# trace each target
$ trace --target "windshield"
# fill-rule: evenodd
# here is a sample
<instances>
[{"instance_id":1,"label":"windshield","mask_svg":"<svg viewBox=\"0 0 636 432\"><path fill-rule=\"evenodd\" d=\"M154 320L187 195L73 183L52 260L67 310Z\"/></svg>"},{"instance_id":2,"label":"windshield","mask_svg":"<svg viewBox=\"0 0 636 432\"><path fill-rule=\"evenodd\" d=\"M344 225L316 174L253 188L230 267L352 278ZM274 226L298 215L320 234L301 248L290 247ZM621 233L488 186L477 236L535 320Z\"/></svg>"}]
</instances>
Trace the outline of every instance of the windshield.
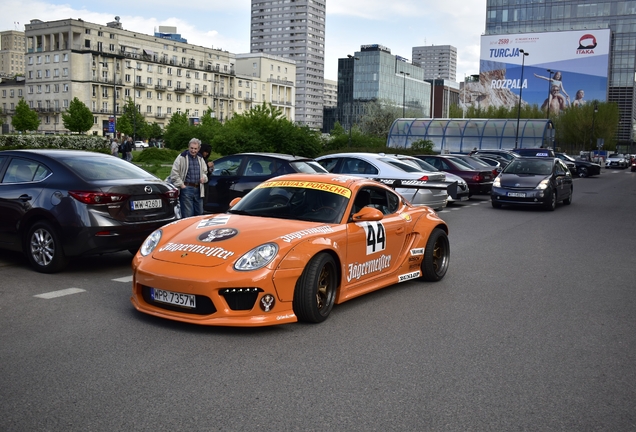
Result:
<instances>
[{"instance_id":1,"label":"windshield","mask_svg":"<svg viewBox=\"0 0 636 432\"><path fill-rule=\"evenodd\" d=\"M460 158L454 157L448 159L455 163L458 170L467 171L474 171L475 169L470 165L466 162Z\"/></svg>"},{"instance_id":2,"label":"windshield","mask_svg":"<svg viewBox=\"0 0 636 432\"><path fill-rule=\"evenodd\" d=\"M289 186L279 186L282 182L273 181L260 184L243 198L239 203L230 209L228 213L265 217L309 221L327 223L339 223L348 204L351 193L349 189L329 184L316 182L309 185L317 188L309 188ZM334 192L318 189L334 189Z\"/></svg>"},{"instance_id":3,"label":"windshield","mask_svg":"<svg viewBox=\"0 0 636 432\"><path fill-rule=\"evenodd\" d=\"M155 176L131 163L119 158L113 157L75 156L63 157L58 160L86 181L127 179L141 179L156 178Z\"/></svg>"},{"instance_id":4,"label":"windshield","mask_svg":"<svg viewBox=\"0 0 636 432\"><path fill-rule=\"evenodd\" d=\"M572 157L566 154L562 153L563 154L557 154L557 158L558 157L563 160L571 162L575 162L575 159Z\"/></svg>"},{"instance_id":5,"label":"windshield","mask_svg":"<svg viewBox=\"0 0 636 432\"><path fill-rule=\"evenodd\" d=\"M318 163L314 161L297 161L295 162L291 162L290 164L296 172L303 173L327 173L328 171Z\"/></svg>"},{"instance_id":6,"label":"windshield","mask_svg":"<svg viewBox=\"0 0 636 432\"><path fill-rule=\"evenodd\" d=\"M546 176L552 174L552 160L550 159L543 160L537 159L529 159L521 158L510 163L502 172L506 174L529 175L537 175Z\"/></svg>"},{"instance_id":7,"label":"windshield","mask_svg":"<svg viewBox=\"0 0 636 432\"><path fill-rule=\"evenodd\" d=\"M399 160L388 158L382 158L380 160L397 168L410 173L417 173L422 171L420 168L408 163Z\"/></svg>"}]
</instances>

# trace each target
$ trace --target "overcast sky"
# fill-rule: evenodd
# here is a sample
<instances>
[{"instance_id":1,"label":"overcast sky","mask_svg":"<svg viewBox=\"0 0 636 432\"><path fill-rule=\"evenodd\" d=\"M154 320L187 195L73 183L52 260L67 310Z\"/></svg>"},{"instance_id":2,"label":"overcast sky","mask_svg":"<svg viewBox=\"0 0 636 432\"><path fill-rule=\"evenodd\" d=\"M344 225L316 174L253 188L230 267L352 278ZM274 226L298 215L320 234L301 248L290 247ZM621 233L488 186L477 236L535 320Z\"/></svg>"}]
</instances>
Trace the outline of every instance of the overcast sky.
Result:
<instances>
[{"instance_id":1,"label":"overcast sky","mask_svg":"<svg viewBox=\"0 0 636 432\"><path fill-rule=\"evenodd\" d=\"M453 45L458 49L457 81L461 81L464 76L478 73L480 37L484 30L486 0L327 0L325 55L325 79L337 80L337 59L360 50L361 45L380 44L391 49L392 54L411 59L412 46ZM0 17L0 30L21 30L33 19L45 21L73 18L104 25L119 15L124 29L152 35L159 25L176 26L179 33L191 44L222 49L236 54L249 53L250 19L250 0L217 0L180 2L173 0L113 0L98 2L81 0L59 1L24 0L20 1L0 0L2 13Z\"/></svg>"}]
</instances>

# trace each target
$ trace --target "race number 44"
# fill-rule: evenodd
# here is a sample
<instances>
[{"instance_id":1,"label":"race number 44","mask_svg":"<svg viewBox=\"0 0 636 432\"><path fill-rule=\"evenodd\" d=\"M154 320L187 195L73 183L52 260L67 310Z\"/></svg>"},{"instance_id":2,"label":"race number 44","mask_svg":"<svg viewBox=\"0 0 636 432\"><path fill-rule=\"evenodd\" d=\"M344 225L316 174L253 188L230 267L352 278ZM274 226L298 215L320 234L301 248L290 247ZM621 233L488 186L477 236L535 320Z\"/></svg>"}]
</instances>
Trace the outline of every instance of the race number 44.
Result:
<instances>
[{"instance_id":1,"label":"race number 44","mask_svg":"<svg viewBox=\"0 0 636 432\"><path fill-rule=\"evenodd\" d=\"M386 246L386 239L385 228L381 222L368 222L363 225L366 235L366 254L369 255L381 251L385 250Z\"/></svg>"}]
</instances>

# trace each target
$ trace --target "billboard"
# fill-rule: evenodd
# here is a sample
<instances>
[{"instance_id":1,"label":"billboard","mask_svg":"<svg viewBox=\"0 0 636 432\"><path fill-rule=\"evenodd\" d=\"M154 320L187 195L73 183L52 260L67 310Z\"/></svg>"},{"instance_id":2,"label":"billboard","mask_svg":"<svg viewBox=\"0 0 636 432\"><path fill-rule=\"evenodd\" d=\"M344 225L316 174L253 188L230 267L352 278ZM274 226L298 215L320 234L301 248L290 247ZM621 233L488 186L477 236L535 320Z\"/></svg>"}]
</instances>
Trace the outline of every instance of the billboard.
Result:
<instances>
[{"instance_id":1,"label":"billboard","mask_svg":"<svg viewBox=\"0 0 636 432\"><path fill-rule=\"evenodd\" d=\"M522 104L537 105L543 110L549 109L552 113L593 100L606 101L607 97L610 29L516 34L508 35L490 35L481 37L480 81L467 84L467 93L474 106L478 100L481 108L492 106L517 107L521 92Z\"/></svg>"}]
</instances>

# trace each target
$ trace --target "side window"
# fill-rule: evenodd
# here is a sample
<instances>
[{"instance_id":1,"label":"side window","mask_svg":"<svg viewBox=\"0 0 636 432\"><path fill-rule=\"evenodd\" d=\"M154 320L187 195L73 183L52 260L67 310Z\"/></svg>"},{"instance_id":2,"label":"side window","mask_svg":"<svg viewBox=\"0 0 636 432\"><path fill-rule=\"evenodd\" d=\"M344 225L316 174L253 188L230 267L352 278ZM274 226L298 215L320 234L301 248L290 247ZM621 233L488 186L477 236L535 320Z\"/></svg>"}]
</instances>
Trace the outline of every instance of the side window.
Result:
<instances>
[{"instance_id":1,"label":"side window","mask_svg":"<svg viewBox=\"0 0 636 432\"><path fill-rule=\"evenodd\" d=\"M352 215L358 212L365 207L371 207L379 210L385 215L396 211L397 209L399 198L392 193L387 193L386 190L378 188L363 188L356 195L352 209Z\"/></svg>"},{"instance_id":2,"label":"side window","mask_svg":"<svg viewBox=\"0 0 636 432\"><path fill-rule=\"evenodd\" d=\"M34 175L40 166L37 162L29 160L16 158L11 161L3 178L1 183L22 183L34 181Z\"/></svg>"},{"instance_id":3,"label":"side window","mask_svg":"<svg viewBox=\"0 0 636 432\"><path fill-rule=\"evenodd\" d=\"M214 161L214 170L212 174L214 176L231 176L238 175L238 171L242 160L242 156L230 156L226 158L224 158Z\"/></svg>"},{"instance_id":4,"label":"side window","mask_svg":"<svg viewBox=\"0 0 636 432\"><path fill-rule=\"evenodd\" d=\"M327 171L332 172L336 172L334 171L339 160L338 158L328 158L330 159L325 159L318 161L319 164L324 167Z\"/></svg>"},{"instance_id":5,"label":"side window","mask_svg":"<svg viewBox=\"0 0 636 432\"><path fill-rule=\"evenodd\" d=\"M270 167L271 159L268 159L260 157L252 157L247 160L246 169L244 175L247 176L262 176L271 173Z\"/></svg>"},{"instance_id":6,"label":"side window","mask_svg":"<svg viewBox=\"0 0 636 432\"><path fill-rule=\"evenodd\" d=\"M442 160L440 160L441 169L444 170L451 170L452 168L446 161Z\"/></svg>"},{"instance_id":7,"label":"side window","mask_svg":"<svg viewBox=\"0 0 636 432\"><path fill-rule=\"evenodd\" d=\"M379 171L372 165L364 160L356 159L351 158L347 160L343 168L342 173L362 175L378 174Z\"/></svg>"}]
</instances>

